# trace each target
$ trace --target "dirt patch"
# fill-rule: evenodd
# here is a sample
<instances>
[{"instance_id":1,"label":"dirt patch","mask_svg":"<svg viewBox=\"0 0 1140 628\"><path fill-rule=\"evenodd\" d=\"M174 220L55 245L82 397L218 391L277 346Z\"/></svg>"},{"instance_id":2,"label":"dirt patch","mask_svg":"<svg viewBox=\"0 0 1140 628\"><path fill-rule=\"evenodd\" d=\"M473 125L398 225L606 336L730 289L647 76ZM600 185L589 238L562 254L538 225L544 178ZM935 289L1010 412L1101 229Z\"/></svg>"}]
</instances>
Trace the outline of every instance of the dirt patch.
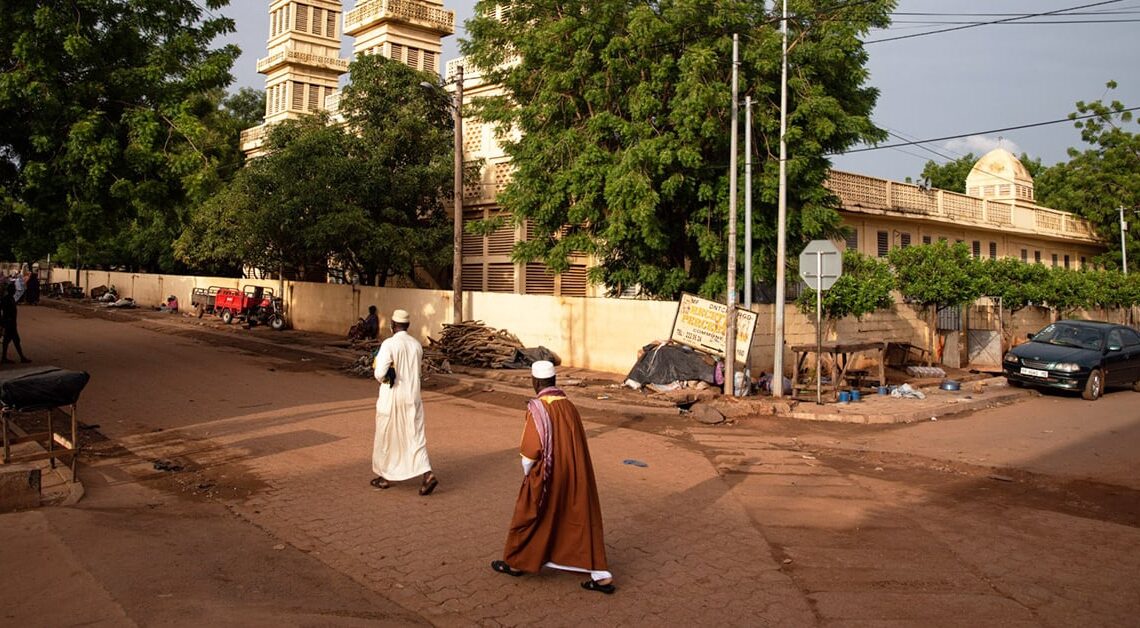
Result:
<instances>
[{"instance_id":1,"label":"dirt patch","mask_svg":"<svg viewBox=\"0 0 1140 628\"><path fill-rule=\"evenodd\" d=\"M841 473L875 478L918 487L955 504L983 502L998 506L1015 506L1055 512L1140 528L1140 491L1125 487L1083 480L1073 480L1038 474L1018 469L998 468L900 453L809 447L804 447L819 459Z\"/></svg>"}]
</instances>

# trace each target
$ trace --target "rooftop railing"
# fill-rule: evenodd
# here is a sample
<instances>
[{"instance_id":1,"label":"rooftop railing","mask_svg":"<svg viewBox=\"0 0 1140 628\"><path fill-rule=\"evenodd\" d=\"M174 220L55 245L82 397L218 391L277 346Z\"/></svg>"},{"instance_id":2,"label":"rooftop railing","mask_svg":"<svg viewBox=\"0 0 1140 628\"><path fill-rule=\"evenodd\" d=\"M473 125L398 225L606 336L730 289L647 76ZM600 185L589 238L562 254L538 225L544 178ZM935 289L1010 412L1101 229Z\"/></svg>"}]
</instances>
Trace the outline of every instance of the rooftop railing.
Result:
<instances>
[{"instance_id":1,"label":"rooftop railing","mask_svg":"<svg viewBox=\"0 0 1140 628\"><path fill-rule=\"evenodd\" d=\"M842 208L851 211L869 210L873 212L916 215L993 229L1022 231L1048 236L1089 241L1099 241L1089 222L1070 213L1034 205L1024 200L1002 200L984 199L944 190L931 189L911 184L891 181L847 172L831 170L826 186L840 198Z\"/></svg>"},{"instance_id":2,"label":"rooftop railing","mask_svg":"<svg viewBox=\"0 0 1140 628\"><path fill-rule=\"evenodd\" d=\"M363 2L358 6L344 14L343 32L352 35L376 23L391 20L399 20L425 27L442 34L454 34L454 12L434 5L416 0L373 0Z\"/></svg>"}]
</instances>

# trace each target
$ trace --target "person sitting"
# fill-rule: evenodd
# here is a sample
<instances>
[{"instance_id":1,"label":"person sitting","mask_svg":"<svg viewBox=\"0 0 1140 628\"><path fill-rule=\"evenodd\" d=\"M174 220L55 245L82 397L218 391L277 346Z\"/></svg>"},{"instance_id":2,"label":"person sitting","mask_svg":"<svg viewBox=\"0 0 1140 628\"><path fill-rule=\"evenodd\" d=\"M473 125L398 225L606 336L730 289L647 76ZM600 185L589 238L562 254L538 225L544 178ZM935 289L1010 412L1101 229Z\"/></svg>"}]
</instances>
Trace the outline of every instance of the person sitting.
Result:
<instances>
[{"instance_id":1,"label":"person sitting","mask_svg":"<svg viewBox=\"0 0 1140 628\"><path fill-rule=\"evenodd\" d=\"M377 314L377 308L374 304L369 307L369 314L367 318L362 319L361 333L361 337L366 340L371 339L377 339L379 332L379 322Z\"/></svg>"},{"instance_id":2,"label":"person sitting","mask_svg":"<svg viewBox=\"0 0 1140 628\"><path fill-rule=\"evenodd\" d=\"M179 309L179 304L175 295L169 295L166 302L159 306L159 311L169 313L177 313Z\"/></svg>"}]
</instances>

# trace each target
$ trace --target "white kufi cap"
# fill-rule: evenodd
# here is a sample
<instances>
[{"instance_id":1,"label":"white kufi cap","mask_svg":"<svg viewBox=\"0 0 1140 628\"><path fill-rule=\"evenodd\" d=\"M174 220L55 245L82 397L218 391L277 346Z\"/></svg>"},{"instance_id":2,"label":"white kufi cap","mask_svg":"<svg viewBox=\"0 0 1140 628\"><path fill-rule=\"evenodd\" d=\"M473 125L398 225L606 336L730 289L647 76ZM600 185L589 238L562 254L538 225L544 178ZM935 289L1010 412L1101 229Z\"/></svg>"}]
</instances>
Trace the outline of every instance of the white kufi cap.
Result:
<instances>
[{"instance_id":1,"label":"white kufi cap","mask_svg":"<svg viewBox=\"0 0 1140 628\"><path fill-rule=\"evenodd\" d=\"M410 319L409 315L407 311L402 309L398 309L393 312L392 317L392 321L396 323L409 323Z\"/></svg>"},{"instance_id":2,"label":"white kufi cap","mask_svg":"<svg viewBox=\"0 0 1140 628\"><path fill-rule=\"evenodd\" d=\"M537 361L532 364L531 371L532 376L537 379L547 379L555 377L555 369L552 362L543 360L544 361Z\"/></svg>"}]
</instances>

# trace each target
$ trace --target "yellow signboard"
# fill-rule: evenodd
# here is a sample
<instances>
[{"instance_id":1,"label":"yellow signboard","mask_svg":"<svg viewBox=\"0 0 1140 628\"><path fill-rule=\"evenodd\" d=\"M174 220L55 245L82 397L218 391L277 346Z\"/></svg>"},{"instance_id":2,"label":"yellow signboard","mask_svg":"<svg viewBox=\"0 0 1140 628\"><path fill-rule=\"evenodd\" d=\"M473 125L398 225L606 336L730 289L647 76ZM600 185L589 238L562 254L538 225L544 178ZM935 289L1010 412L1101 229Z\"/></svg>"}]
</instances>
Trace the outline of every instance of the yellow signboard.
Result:
<instances>
[{"instance_id":1,"label":"yellow signboard","mask_svg":"<svg viewBox=\"0 0 1140 628\"><path fill-rule=\"evenodd\" d=\"M671 340L723 358L726 352L725 338L727 305L705 299L683 292L678 308L671 335ZM741 308L736 308L736 362L742 364L746 361L752 342L757 316L755 312Z\"/></svg>"}]
</instances>

